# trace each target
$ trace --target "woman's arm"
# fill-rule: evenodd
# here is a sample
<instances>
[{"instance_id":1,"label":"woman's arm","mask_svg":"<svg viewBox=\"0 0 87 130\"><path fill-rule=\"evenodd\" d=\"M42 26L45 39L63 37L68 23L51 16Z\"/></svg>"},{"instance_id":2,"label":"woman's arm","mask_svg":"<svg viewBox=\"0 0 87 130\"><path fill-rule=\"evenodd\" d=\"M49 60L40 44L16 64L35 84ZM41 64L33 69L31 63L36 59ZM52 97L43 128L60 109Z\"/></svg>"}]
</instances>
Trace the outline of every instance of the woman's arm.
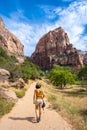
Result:
<instances>
[{"instance_id":1,"label":"woman's arm","mask_svg":"<svg viewBox=\"0 0 87 130\"><path fill-rule=\"evenodd\" d=\"M33 103L35 103L36 97L36 93L34 89L33 101Z\"/></svg>"},{"instance_id":2,"label":"woman's arm","mask_svg":"<svg viewBox=\"0 0 87 130\"><path fill-rule=\"evenodd\" d=\"M43 91L42 92L42 99L44 99L45 95Z\"/></svg>"}]
</instances>

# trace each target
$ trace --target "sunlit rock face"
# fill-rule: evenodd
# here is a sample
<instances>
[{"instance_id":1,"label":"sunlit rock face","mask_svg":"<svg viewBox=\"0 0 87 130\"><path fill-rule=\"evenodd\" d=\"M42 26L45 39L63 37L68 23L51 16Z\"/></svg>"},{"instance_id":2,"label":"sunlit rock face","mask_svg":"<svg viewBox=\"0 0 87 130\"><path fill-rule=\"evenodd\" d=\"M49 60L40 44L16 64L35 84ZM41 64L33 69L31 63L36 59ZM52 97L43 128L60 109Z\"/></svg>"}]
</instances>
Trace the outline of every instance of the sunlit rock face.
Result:
<instances>
[{"instance_id":1,"label":"sunlit rock face","mask_svg":"<svg viewBox=\"0 0 87 130\"><path fill-rule=\"evenodd\" d=\"M17 59L21 62L24 61L24 47L21 43L19 39L8 30L6 29L4 24L3 23L2 19L0 17L0 47L1 47L6 51L8 55L15 55Z\"/></svg>"},{"instance_id":2,"label":"sunlit rock face","mask_svg":"<svg viewBox=\"0 0 87 130\"><path fill-rule=\"evenodd\" d=\"M69 38L67 34L63 29L64 28L60 27L54 30L49 32L42 37L37 44L35 51L32 55L31 58L32 61L43 69L50 69L53 65L54 64L65 66L79 67L83 66L83 62L82 58L76 48L74 48L72 44L70 44Z\"/></svg>"}]
</instances>

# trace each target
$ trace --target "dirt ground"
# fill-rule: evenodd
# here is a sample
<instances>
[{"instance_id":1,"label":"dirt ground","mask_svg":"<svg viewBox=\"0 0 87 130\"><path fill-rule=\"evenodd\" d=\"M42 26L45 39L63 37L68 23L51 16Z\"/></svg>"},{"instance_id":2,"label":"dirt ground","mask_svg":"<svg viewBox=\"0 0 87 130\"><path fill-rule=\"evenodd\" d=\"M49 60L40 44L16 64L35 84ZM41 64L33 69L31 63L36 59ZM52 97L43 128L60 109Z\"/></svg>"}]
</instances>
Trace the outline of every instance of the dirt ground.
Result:
<instances>
[{"instance_id":1,"label":"dirt ground","mask_svg":"<svg viewBox=\"0 0 87 130\"><path fill-rule=\"evenodd\" d=\"M42 111L42 118L40 122L38 124L36 121L35 117L35 113L33 101L33 94L35 86L35 83L36 82L32 83L30 87L27 91L25 96L17 102L15 106L10 113L4 116L0 120L0 130L73 130L71 125L66 122L60 115L49 107L49 103L46 102L46 107L44 111Z\"/></svg>"}]
</instances>

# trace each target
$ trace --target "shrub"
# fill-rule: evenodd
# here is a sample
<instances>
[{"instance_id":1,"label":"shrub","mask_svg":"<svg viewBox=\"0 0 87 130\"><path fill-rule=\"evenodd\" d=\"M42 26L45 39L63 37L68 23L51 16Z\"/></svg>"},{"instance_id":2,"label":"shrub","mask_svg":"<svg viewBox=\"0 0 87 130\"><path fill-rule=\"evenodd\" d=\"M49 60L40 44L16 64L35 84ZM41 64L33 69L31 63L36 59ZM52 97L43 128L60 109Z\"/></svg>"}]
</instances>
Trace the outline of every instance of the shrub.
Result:
<instances>
[{"instance_id":1,"label":"shrub","mask_svg":"<svg viewBox=\"0 0 87 130\"><path fill-rule=\"evenodd\" d=\"M8 58L7 54L6 53L3 49L3 48L0 47L0 57Z\"/></svg>"},{"instance_id":2,"label":"shrub","mask_svg":"<svg viewBox=\"0 0 87 130\"><path fill-rule=\"evenodd\" d=\"M8 71L12 69L13 65L18 61L15 56L8 56L5 51L1 48L0 49L0 67L8 70Z\"/></svg>"},{"instance_id":3,"label":"shrub","mask_svg":"<svg viewBox=\"0 0 87 130\"><path fill-rule=\"evenodd\" d=\"M14 105L14 103L10 102L11 103L6 103L0 96L0 116L2 116L7 113L10 112L10 111Z\"/></svg>"},{"instance_id":4,"label":"shrub","mask_svg":"<svg viewBox=\"0 0 87 130\"><path fill-rule=\"evenodd\" d=\"M18 91L15 91L16 94L18 98L23 98L21 97L25 96L26 89L24 88Z\"/></svg>"}]
</instances>

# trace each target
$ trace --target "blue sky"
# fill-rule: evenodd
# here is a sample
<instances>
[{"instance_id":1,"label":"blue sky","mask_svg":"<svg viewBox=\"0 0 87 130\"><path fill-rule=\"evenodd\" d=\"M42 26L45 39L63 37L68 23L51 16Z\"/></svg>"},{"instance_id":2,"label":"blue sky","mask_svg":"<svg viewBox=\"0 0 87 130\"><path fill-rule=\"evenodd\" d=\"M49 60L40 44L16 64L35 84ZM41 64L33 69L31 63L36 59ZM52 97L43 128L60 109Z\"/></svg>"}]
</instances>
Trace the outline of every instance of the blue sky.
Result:
<instances>
[{"instance_id":1,"label":"blue sky","mask_svg":"<svg viewBox=\"0 0 87 130\"><path fill-rule=\"evenodd\" d=\"M0 16L3 20L4 23L6 27L7 28L20 39L21 42L24 46L24 54L27 56L31 56L31 55L34 51L37 43L42 36L46 33L60 26L64 29L67 33L71 42L75 48L87 51L87 0L13 0L5 0L7 1L0 0Z\"/></svg>"}]
</instances>

